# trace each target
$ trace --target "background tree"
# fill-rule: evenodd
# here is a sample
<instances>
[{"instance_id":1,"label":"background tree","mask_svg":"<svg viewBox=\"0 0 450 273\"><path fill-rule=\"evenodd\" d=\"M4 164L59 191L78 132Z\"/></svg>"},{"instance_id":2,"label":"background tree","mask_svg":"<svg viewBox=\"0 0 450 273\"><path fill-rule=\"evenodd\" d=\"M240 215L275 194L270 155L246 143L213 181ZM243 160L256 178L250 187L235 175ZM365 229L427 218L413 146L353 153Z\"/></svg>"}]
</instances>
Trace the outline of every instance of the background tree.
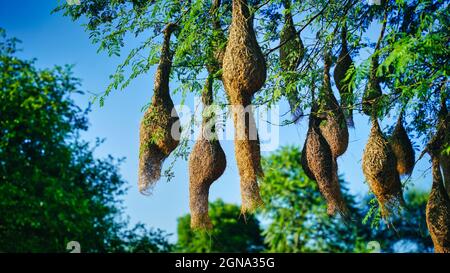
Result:
<instances>
[{"instance_id":1,"label":"background tree","mask_svg":"<svg viewBox=\"0 0 450 273\"><path fill-rule=\"evenodd\" d=\"M210 232L190 229L190 214L178 218L178 240L175 251L186 252L259 252L264 248L263 239L261 235L261 231L258 220L252 215L244 217L240 215L240 209L238 205L224 203L221 198L209 204L209 212L213 228Z\"/></svg>"},{"instance_id":2,"label":"background tree","mask_svg":"<svg viewBox=\"0 0 450 273\"><path fill-rule=\"evenodd\" d=\"M298 147L291 146L282 148L264 159L263 166L266 175L261 185L261 192L265 205L259 214L264 221L268 223L263 232L269 252L366 252L371 250L366 245L371 241L379 241L382 252L407 251L427 252L432 251L432 243L426 228L425 215L425 208L427 200L427 193L416 190L409 191L406 195L407 206L400 216L395 218L390 229L383 222L373 221L374 213L368 213L367 205L372 199L368 196L359 201L357 197L351 195L345 187L343 193L349 207L353 220L346 225L339 219L329 217L326 212L326 204L317 188L317 183L311 180L304 174L300 162L300 153ZM341 185L346 183L341 180Z\"/></svg>"},{"instance_id":3,"label":"background tree","mask_svg":"<svg viewBox=\"0 0 450 273\"><path fill-rule=\"evenodd\" d=\"M78 241L81 245L81 252L107 252L111 251L124 252L143 251L147 252L170 251L170 245L167 240L167 234L159 230L149 229L142 225L138 225L131 230L127 230L127 221L121 220L122 210L120 197L125 193L124 181L119 174L120 161L110 157L103 159L96 159L93 155L94 150L101 142L92 145L79 139L80 132L88 128L86 113L76 106L70 97L79 92L79 79L73 77L68 66L42 70L35 68L34 61L22 60L15 55L18 39L7 39L4 30L0 29L0 213L0 250L6 252L65 252L68 241Z\"/></svg>"}]
</instances>

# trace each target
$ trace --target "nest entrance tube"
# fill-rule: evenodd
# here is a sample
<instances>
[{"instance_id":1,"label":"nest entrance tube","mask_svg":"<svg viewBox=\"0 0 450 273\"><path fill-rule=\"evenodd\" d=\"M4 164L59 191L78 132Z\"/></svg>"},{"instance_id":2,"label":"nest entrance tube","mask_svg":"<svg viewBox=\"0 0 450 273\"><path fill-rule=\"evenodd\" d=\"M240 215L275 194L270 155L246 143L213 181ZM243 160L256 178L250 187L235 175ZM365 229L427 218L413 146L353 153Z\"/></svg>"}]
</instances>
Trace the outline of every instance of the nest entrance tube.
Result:
<instances>
[{"instance_id":1,"label":"nest entrance tube","mask_svg":"<svg viewBox=\"0 0 450 273\"><path fill-rule=\"evenodd\" d=\"M176 28L176 24L168 24L164 30L164 37L160 60L155 76L152 101L141 122L140 129L140 142L138 183L139 191L144 194L149 193L152 187L160 178L162 165L164 161L179 144L179 119L169 92L169 80L172 64L173 53L170 50L170 41L171 35Z\"/></svg>"},{"instance_id":2,"label":"nest entrance tube","mask_svg":"<svg viewBox=\"0 0 450 273\"><path fill-rule=\"evenodd\" d=\"M399 175L408 175L412 173L414 167L415 161L415 153L412 144L404 127L403 126L403 113L401 113L397 121L396 125L392 134L389 140L391 146L397 160L397 165L396 165Z\"/></svg>"},{"instance_id":3,"label":"nest entrance tube","mask_svg":"<svg viewBox=\"0 0 450 273\"><path fill-rule=\"evenodd\" d=\"M240 178L242 204L241 213L252 212L263 203L259 193L259 187L257 182L257 178L263 175L260 159L260 146L255 124L253 113L248 108L255 93L261 89L266 79L266 65L265 60L256 38L253 27L253 14L251 14L246 0L232 0L232 20L227 44L223 60L223 72L222 77L223 83L233 109L233 117L235 128L235 152Z\"/></svg>"},{"instance_id":4,"label":"nest entrance tube","mask_svg":"<svg viewBox=\"0 0 450 273\"><path fill-rule=\"evenodd\" d=\"M369 138L364 150L362 161L362 167L364 175L371 189L378 201L381 210L382 216L386 219L390 216L392 212L404 204L402 192L402 187L399 175L396 167L397 165L395 156L389 143L385 138L382 133L376 118L372 116L372 126Z\"/></svg>"},{"instance_id":5,"label":"nest entrance tube","mask_svg":"<svg viewBox=\"0 0 450 273\"><path fill-rule=\"evenodd\" d=\"M203 112L203 117L200 137L195 144L189 158L189 189L191 220L191 229L211 229L212 225L208 213L208 203L209 189L212 183L218 179L224 173L226 166L226 158L217 136L215 125L215 113L209 109L213 101L213 82L211 74L206 81L205 89L202 95L202 100L205 108Z\"/></svg>"},{"instance_id":6,"label":"nest entrance tube","mask_svg":"<svg viewBox=\"0 0 450 273\"><path fill-rule=\"evenodd\" d=\"M352 76L348 74L350 70L354 74L353 62L348 50L347 41L347 28L346 24L342 27L341 36L341 51L338 58L334 71L334 78L336 86L339 91L341 99L341 103L347 122L348 126L354 127L353 114L353 87L349 84L349 80ZM348 76L350 77L346 79L347 75Z\"/></svg>"}]
</instances>

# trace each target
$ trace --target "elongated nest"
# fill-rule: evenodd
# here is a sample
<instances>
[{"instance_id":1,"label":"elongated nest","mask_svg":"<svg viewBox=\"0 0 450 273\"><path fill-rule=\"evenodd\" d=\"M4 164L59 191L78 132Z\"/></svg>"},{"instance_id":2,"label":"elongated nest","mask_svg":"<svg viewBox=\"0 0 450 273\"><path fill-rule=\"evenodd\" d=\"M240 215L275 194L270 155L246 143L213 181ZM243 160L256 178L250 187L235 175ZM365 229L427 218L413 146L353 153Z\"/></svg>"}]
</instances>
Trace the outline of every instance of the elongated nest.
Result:
<instances>
[{"instance_id":1,"label":"elongated nest","mask_svg":"<svg viewBox=\"0 0 450 273\"><path fill-rule=\"evenodd\" d=\"M320 129L322 134L330 146L333 157L336 158L343 154L348 149L349 135L345 116L333 93L331 86L329 70L331 65L331 57L326 53L325 60L324 77L321 95L321 108L326 115L326 120L320 123Z\"/></svg>"},{"instance_id":2,"label":"elongated nest","mask_svg":"<svg viewBox=\"0 0 450 273\"><path fill-rule=\"evenodd\" d=\"M353 62L348 50L347 41L347 30L346 26L344 26L341 33L341 51L338 58L334 71L334 79L341 98L341 106L347 121L347 125L354 128L353 113L353 88L349 83L349 79L351 79L352 75L348 75L348 73L354 73Z\"/></svg>"},{"instance_id":3,"label":"elongated nest","mask_svg":"<svg viewBox=\"0 0 450 273\"><path fill-rule=\"evenodd\" d=\"M402 123L402 115L400 115L396 125L392 134L389 140L391 146L397 160L397 170L400 175L407 175L412 173L414 167L415 161L415 153L412 144L404 127Z\"/></svg>"},{"instance_id":4,"label":"elongated nest","mask_svg":"<svg viewBox=\"0 0 450 273\"><path fill-rule=\"evenodd\" d=\"M441 109L439 115L440 122L439 127L439 133L442 137L442 143L441 148L450 147L450 115L448 111L446 106L445 99L443 99L441 105ZM442 170L444 180L444 184L448 194L450 195L450 155L442 151L440 153L440 162Z\"/></svg>"},{"instance_id":5,"label":"elongated nest","mask_svg":"<svg viewBox=\"0 0 450 273\"><path fill-rule=\"evenodd\" d=\"M170 49L170 37L176 26L173 24L168 24L164 30L164 37L160 61L155 75L154 90L151 105L145 113L140 126L140 141L138 183L140 193L149 193L151 188L160 178L162 165L164 161L179 144L179 137L180 129L179 118L172 101L169 90L169 81L173 55Z\"/></svg>"},{"instance_id":6,"label":"elongated nest","mask_svg":"<svg viewBox=\"0 0 450 273\"><path fill-rule=\"evenodd\" d=\"M379 79L376 74L378 67L378 62L377 58L373 58L369 74L368 82L363 95L362 104L362 109L365 114L371 116L377 113L381 104L382 92Z\"/></svg>"},{"instance_id":7,"label":"elongated nest","mask_svg":"<svg viewBox=\"0 0 450 273\"><path fill-rule=\"evenodd\" d=\"M226 159L225 154L218 140L209 140L201 138L195 144L189 158L189 174L190 182L189 186L190 198L191 228L196 229L210 229L212 226L208 213L208 203L209 189L212 183L218 179L223 173L226 167Z\"/></svg>"},{"instance_id":8,"label":"elongated nest","mask_svg":"<svg viewBox=\"0 0 450 273\"><path fill-rule=\"evenodd\" d=\"M385 138L382 133L376 118L372 118L372 126L369 138L364 150L362 165L363 172L368 183L379 203L382 215L386 219L397 209L404 204L402 192L402 187L399 175L396 168L396 160L395 155L389 143Z\"/></svg>"},{"instance_id":9,"label":"elongated nest","mask_svg":"<svg viewBox=\"0 0 450 273\"><path fill-rule=\"evenodd\" d=\"M282 1L285 9L284 24L280 34L280 60L281 68L285 74L283 74L284 83L285 87L284 94L289 104L291 110L292 120L298 123L303 113L297 87L295 83L298 76L295 74L296 70L303 59L305 52L305 48L300 36L296 31L291 11L290 10L291 1L289 0Z\"/></svg>"},{"instance_id":10,"label":"elongated nest","mask_svg":"<svg viewBox=\"0 0 450 273\"><path fill-rule=\"evenodd\" d=\"M327 203L327 213L330 215L340 214L344 219L348 219L349 215L348 208L342 195L338 178L336 162L332 155L330 147L318 128L320 121L316 116L310 114L310 123L302 154L302 165L307 176L316 181L320 191Z\"/></svg>"},{"instance_id":11,"label":"elongated nest","mask_svg":"<svg viewBox=\"0 0 450 273\"><path fill-rule=\"evenodd\" d=\"M450 253L450 199L444 187L441 173L439 159L438 155L432 154L432 170L433 182L426 208L426 218L427 226L431 236L434 246L435 253Z\"/></svg>"},{"instance_id":12,"label":"elongated nest","mask_svg":"<svg viewBox=\"0 0 450 273\"><path fill-rule=\"evenodd\" d=\"M250 104L253 96L263 85L266 79L266 65L264 57L256 39L256 36L253 29L253 15L251 15L246 0L232 0L232 22L230 28L228 40L223 61L223 69L222 78L224 86L232 106L243 106L238 108L237 111L233 111L233 115L235 127L235 152L240 178L242 202L242 212L244 213L253 211L262 204L257 179L263 175L260 160L260 144L256 129L253 113L244 114L244 108Z\"/></svg>"}]
</instances>

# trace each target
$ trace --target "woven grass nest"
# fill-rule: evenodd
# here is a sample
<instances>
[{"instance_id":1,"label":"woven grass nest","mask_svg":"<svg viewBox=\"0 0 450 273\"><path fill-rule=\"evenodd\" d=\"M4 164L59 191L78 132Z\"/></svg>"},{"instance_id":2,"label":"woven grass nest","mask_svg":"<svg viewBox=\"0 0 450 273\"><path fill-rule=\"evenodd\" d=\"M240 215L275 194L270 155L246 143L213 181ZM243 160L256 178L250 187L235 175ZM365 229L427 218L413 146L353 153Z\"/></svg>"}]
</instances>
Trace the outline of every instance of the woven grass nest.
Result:
<instances>
[{"instance_id":1,"label":"woven grass nest","mask_svg":"<svg viewBox=\"0 0 450 273\"><path fill-rule=\"evenodd\" d=\"M441 107L439 115L440 122L439 127L439 132L442 136L442 147L448 147L450 144L450 115L447 108L446 103L444 98L441 103ZM450 155L440 152L440 162L443 174L444 184L448 194L450 195Z\"/></svg>"},{"instance_id":2,"label":"woven grass nest","mask_svg":"<svg viewBox=\"0 0 450 273\"><path fill-rule=\"evenodd\" d=\"M280 34L280 62L282 71L286 73L284 80L286 86L291 86L289 91L286 87L285 94L290 106L292 118L295 121L299 121L301 116L303 115L297 88L295 86L296 75L294 73L303 59L305 52L305 48L300 36L296 31L292 15L290 11L291 1L289 0L283 0L283 4L285 9L284 24Z\"/></svg>"},{"instance_id":3,"label":"woven grass nest","mask_svg":"<svg viewBox=\"0 0 450 273\"><path fill-rule=\"evenodd\" d=\"M399 175L396 167L397 165L396 159L393 151L389 143L383 135L376 118L372 118L372 126L369 138L364 150L362 161L362 167L364 175L380 206L382 216L386 219L397 209L404 204L402 192L402 187Z\"/></svg>"},{"instance_id":4,"label":"woven grass nest","mask_svg":"<svg viewBox=\"0 0 450 273\"><path fill-rule=\"evenodd\" d=\"M349 211L341 192L337 171L337 164L335 159L332 154L331 149L321 132L319 126L323 118L318 117L316 113L317 106L313 105L311 111L307 136L303 148L301 162L305 174L311 179L316 181L320 191L327 203L327 213L330 215L340 214L345 220L349 219Z\"/></svg>"},{"instance_id":5,"label":"woven grass nest","mask_svg":"<svg viewBox=\"0 0 450 273\"><path fill-rule=\"evenodd\" d=\"M223 60L223 69L222 78L224 86L232 106L237 106L238 111L233 111L233 116L235 127L235 154L240 176L242 203L242 212L244 213L253 211L263 203L259 193L257 178L263 175L260 159L260 149L259 138L256 132L255 120L252 113L245 114L243 108L250 104L253 96L264 84L266 77L266 65L264 57L256 39L256 36L253 29L253 15L251 14L246 0L232 0L232 22L230 28L228 40Z\"/></svg>"},{"instance_id":6,"label":"woven grass nest","mask_svg":"<svg viewBox=\"0 0 450 273\"><path fill-rule=\"evenodd\" d=\"M162 165L164 161L179 144L179 139L171 133L177 133L177 127L179 133L179 119L174 107L169 91L169 79L171 68L173 55L170 51L170 37L176 26L172 24L168 24L164 30L164 39L161 54L160 62L156 71L152 101L141 122L140 129L140 142L139 163L138 184L140 193L149 193L151 188L160 178Z\"/></svg>"},{"instance_id":7,"label":"woven grass nest","mask_svg":"<svg viewBox=\"0 0 450 273\"><path fill-rule=\"evenodd\" d=\"M393 132L390 138L389 137L389 142L397 160L397 170L400 175L408 175L412 173L414 167L415 161L415 153L412 144L404 127L403 126L403 114L400 114Z\"/></svg>"},{"instance_id":8,"label":"woven grass nest","mask_svg":"<svg viewBox=\"0 0 450 273\"><path fill-rule=\"evenodd\" d=\"M212 183L218 179L224 173L226 166L226 157L218 139L215 129L215 120L214 113L206 113L209 111L204 111L201 132L199 138L195 144L189 158L189 182L191 225L191 229L211 229L212 225L208 213L208 203L209 189ZM205 107L212 105L212 96L213 83L212 75L206 80L206 86L202 95L203 99L203 103Z\"/></svg>"},{"instance_id":9,"label":"woven grass nest","mask_svg":"<svg viewBox=\"0 0 450 273\"><path fill-rule=\"evenodd\" d=\"M351 57L348 50L347 41L347 29L346 25L344 25L341 32L341 49L334 71L334 78L336 86L339 91L341 99L341 104L347 121L347 125L354 128L353 113L353 89L348 80L346 80L347 74L350 71L355 71L351 70L354 65Z\"/></svg>"},{"instance_id":10,"label":"woven grass nest","mask_svg":"<svg viewBox=\"0 0 450 273\"><path fill-rule=\"evenodd\" d=\"M431 154L432 160L432 172L433 180L432 187L426 207L426 220L428 229L434 245L434 249L436 253L450 253L450 201L449 196L444 188L442 176L440 170L439 153L435 154Z\"/></svg>"},{"instance_id":11,"label":"woven grass nest","mask_svg":"<svg viewBox=\"0 0 450 273\"><path fill-rule=\"evenodd\" d=\"M330 77L331 55L325 53L324 76L322 91L320 95L321 103L321 109L326 115L326 120L320 124L320 129L322 134L330 146L332 154L335 159L347 151L349 138L348 129L345 116L334 95L331 86Z\"/></svg>"}]
</instances>

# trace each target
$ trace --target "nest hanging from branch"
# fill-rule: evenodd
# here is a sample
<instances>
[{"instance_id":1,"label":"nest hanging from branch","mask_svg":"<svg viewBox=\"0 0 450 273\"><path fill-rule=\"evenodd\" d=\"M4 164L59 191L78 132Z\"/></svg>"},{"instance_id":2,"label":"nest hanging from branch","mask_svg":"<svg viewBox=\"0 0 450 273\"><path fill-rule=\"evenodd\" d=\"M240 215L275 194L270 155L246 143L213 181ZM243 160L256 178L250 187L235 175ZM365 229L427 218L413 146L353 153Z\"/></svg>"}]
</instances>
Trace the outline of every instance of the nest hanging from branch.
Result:
<instances>
[{"instance_id":1,"label":"nest hanging from branch","mask_svg":"<svg viewBox=\"0 0 450 273\"><path fill-rule=\"evenodd\" d=\"M374 56L372 59L371 65L369 73L369 77L368 82L363 95L362 105L362 109L365 114L371 116L378 113L380 106L381 102L382 92L380 84L380 80L376 74L378 67L378 57Z\"/></svg>"},{"instance_id":2,"label":"nest hanging from branch","mask_svg":"<svg viewBox=\"0 0 450 273\"><path fill-rule=\"evenodd\" d=\"M232 20L227 44L223 60L223 72L222 79L231 104L235 108L233 112L233 116L235 127L235 154L240 176L242 203L242 212L252 212L263 203L259 193L257 178L263 175L260 159L260 146L252 111L247 112L243 109L250 104L254 93L261 89L266 79L266 65L264 57L260 48L257 42L253 27L253 16L250 12L246 0L232 0Z\"/></svg>"},{"instance_id":3,"label":"nest hanging from branch","mask_svg":"<svg viewBox=\"0 0 450 273\"><path fill-rule=\"evenodd\" d=\"M226 158L223 150L217 137L214 112L209 112L208 107L213 103L213 76L211 75L207 78L205 89L202 95L203 103L205 107L203 117L201 132L199 138L194 146L189 158L189 174L190 182L189 186L190 200L191 224L191 229L211 229L212 225L208 213L208 203L209 189L212 183L218 179L224 173L226 166Z\"/></svg>"},{"instance_id":4,"label":"nest hanging from branch","mask_svg":"<svg viewBox=\"0 0 450 273\"><path fill-rule=\"evenodd\" d=\"M396 125L392 134L389 140L389 142L395 155L397 162L397 170L400 175L408 175L412 173L414 167L415 161L415 153L412 144L404 127L402 122L403 118L403 113L401 113L397 121Z\"/></svg>"},{"instance_id":5,"label":"nest hanging from branch","mask_svg":"<svg viewBox=\"0 0 450 273\"><path fill-rule=\"evenodd\" d=\"M290 12L291 0L283 0L285 11L284 25L280 34L280 63L282 71L285 73L284 79L286 88L285 95L290 106L292 118L295 122L299 121L301 116L303 115L297 87L295 86L296 76L294 73L303 59L305 52L305 48L300 36L296 31L291 11Z\"/></svg>"},{"instance_id":6,"label":"nest hanging from branch","mask_svg":"<svg viewBox=\"0 0 450 273\"><path fill-rule=\"evenodd\" d=\"M432 187L426 207L426 220L428 229L434 245L434 249L436 253L450 253L450 199L444 187L442 177L440 170L439 154L431 153L432 161L432 172L433 180Z\"/></svg>"},{"instance_id":7,"label":"nest hanging from branch","mask_svg":"<svg viewBox=\"0 0 450 273\"><path fill-rule=\"evenodd\" d=\"M362 111L367 115L372 117L377 115L380 109L382 102L382 96L383 96L380 84L381 80L377 75L377 71L379 66L379 49L380 49L387 23L388 9L385 10L384 18L380 33L375 49L374 53L372 56L368 82L363 95L362 104Z\"/></svg>"},{"instance_id":8,"label":"nest hanging from branch","mask_svg":"<svg viewBox=\"0 0 450 273\"><path fill-rule=\"evenodd\" d=\"M439 114L439 133L442 137L442 149L450 146L450 115L447 108L446 103L446 96L441 101L441 106ZM444 184L448 194L450 197L450 155L442 151L441 151L439 160L441 165L444 180Z\"/></svg>"},{"instance_id":9,"label":"nest hanging from branch","mask_svg":"<svg viewBox=\"0 0 450 273\"><path fill-rule=\"evenodd\" d=\"M164 37L160 60L155 76L154 89L151 105L145 113L140 126L139 178L139 191L142 193L148 193L151 188L160 178L162 165L164 161L179 144L179 119L170 96L169 87L169 79L171 70L173 53L170 50L170 39L172 32L176 29L176 24L168 24L164 30Z\"/></svg>"},{"instance_id":10,"label":"nest hanging from branch","mask_svg":"<svg viewBox=\"0 0 450 273\"><path fill-rule=\"evenodd\" d=\"M335 82L340 94L341 100L341 104L347 121L347 125L354 128L353 113L353 87L349 83L352 76L351 75L347 75L351 70L354 75L354 65L351 57L348 50L347 41L347 29L346 25L344 25L341 32L341 51L338 58L334 71L334 78Z\"/></svg>"},{"instance_id":11,"label":"nest hanging from branch","mask_svg":"<svg viewBox=\"0 0 450 273\"><path fill-rule=\"evenodd\" d=\"M399 175L396 167L397 165L395 156L389 143L385 138L382 133L376 118L372 116L372 126L369 138L364 150L362 165L363 172L368 183L379 203L382 215L386 219L395 209L404 204L402 192L402 187Z\"/></svg>"},{"instance_id":12,"label":"nest hanging from branch","mask_svg":"<svg viewBox=\"0 0 450 273\"><path fill-rule=\"evenodd\" d=\"M324 77L323 84L320 96L321 102L321 109L326 115L326 120L320 124L320 129L322 134L330 146L332 154L335 159L347 151L349 138L348 129L345 116L334 95L331 87L330 76L331 56L327 53L325 54L324 71Z\"/></svg>"},{"instance_id":13,"label":"nest hanging from branch","mask_svg":"<svg viewBox=\"0 0 450 273\"><path fill-rule=\"evenodd\" d=\"M303 148L301 161L302 167L306 175L311 179L316 181L320 191L327 203L327 213L330 215L340 214L345 220L348 220L349 216L348 208L342 195L337 173L337 164L335 158L333 157L331 149L319 128L322 119L317 116L317 106L313 105L311 111L308 132Z\"/></svg>"}]
</instances>

